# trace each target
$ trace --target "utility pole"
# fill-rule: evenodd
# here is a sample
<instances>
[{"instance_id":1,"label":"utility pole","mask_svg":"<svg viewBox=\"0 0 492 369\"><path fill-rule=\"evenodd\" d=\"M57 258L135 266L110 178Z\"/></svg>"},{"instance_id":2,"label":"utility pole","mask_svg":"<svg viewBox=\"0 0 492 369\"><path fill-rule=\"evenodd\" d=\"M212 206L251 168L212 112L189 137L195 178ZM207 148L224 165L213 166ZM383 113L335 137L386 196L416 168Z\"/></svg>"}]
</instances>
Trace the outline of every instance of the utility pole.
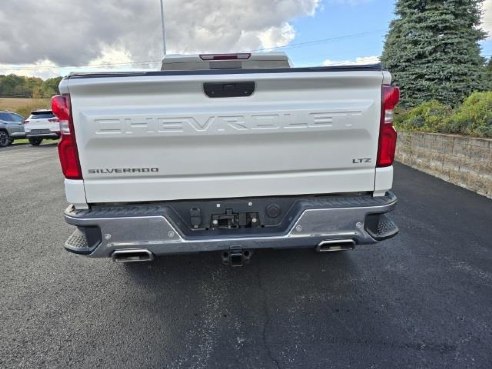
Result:
<instances>
[{"instance_id":1,"label":"utility pole","mask_svg":"<svg viewBox=\"0 0 492 369\"><path fill-rule=\"evenodd\" d=\"M161 14L162 32L163 51L163 53L164 57L166 54L166 40L165 33L164 14L164 9L163 0L160 0Z\"/></svg>"}]
</instances>

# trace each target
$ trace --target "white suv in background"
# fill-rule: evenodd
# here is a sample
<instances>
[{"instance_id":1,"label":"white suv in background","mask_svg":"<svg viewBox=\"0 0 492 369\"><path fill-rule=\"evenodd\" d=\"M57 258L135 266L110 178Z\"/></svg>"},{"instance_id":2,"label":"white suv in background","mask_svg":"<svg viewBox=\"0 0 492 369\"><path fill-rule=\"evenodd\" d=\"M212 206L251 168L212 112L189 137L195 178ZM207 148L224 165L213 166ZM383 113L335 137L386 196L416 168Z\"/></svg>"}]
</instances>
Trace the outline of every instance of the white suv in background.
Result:
<instances>
[{"instance_id":1,"label":"white suv in background","mask_svg":"<svg viewBox=\"0 0 492 369\"><path fill-rule=\"evenodd\" d=\"M36 146L40 145L43 139L58 139L60 136L59 119L55 116L51 110L44 109L31 112L31 114L25 122L24 127L26 135L31 145Z\"/></svg>"}]
</instances>

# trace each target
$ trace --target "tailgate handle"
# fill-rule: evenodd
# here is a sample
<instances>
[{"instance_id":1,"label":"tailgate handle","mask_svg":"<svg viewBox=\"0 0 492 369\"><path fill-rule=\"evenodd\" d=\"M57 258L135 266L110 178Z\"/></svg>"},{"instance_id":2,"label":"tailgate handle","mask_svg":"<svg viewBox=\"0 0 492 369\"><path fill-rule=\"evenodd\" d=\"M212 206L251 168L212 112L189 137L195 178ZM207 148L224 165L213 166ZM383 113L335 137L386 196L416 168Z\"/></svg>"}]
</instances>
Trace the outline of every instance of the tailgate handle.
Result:
<instances>
[{"instance_id":1,"label":"tailgate handle","mask_svg":"<svg viewBox=\"0 0 492 369\"><path fill-rule=\"evenodd\" d=\"M218 82L220 83L212 82L208 82L203 84L204 91L207 96L211 98L223 98L230 97L251 96L255 89L255 82Z\"/></svg>"}]
</instances>

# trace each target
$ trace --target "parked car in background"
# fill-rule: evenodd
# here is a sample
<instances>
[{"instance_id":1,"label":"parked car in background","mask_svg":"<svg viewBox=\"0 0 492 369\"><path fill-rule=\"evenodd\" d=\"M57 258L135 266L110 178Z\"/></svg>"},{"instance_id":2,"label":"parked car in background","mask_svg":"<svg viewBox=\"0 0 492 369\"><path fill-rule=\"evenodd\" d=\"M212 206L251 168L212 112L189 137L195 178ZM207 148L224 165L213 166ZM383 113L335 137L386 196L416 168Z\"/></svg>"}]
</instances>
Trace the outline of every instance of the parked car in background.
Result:
<instances>
[{"instance_id":1,"label":"parked car in background","mask_svg":"<svg viewBox=\"0 0 492 369\"><path fill-rule=\"evenodd\" d=\"M26 137L23 124L24 118L20 115L12 112L4 111L0 111L0 147L5 147L11 144L15 139L24 138Z\"/></svg>"},{"instance_id":2,"label":"parked car in background","mask_svg":"<svg viewBox=\"0 0 492 369\"><path fill-rule=\"evenodd\" d=\"M25 122L24 127L26 133L26 137L28 138L31 145L36 146L40 145L44 139L58 139L60 136L59 120L56 118L51 110L43 109L31 111L31 114Z\"/></svg>"}]
</instances>

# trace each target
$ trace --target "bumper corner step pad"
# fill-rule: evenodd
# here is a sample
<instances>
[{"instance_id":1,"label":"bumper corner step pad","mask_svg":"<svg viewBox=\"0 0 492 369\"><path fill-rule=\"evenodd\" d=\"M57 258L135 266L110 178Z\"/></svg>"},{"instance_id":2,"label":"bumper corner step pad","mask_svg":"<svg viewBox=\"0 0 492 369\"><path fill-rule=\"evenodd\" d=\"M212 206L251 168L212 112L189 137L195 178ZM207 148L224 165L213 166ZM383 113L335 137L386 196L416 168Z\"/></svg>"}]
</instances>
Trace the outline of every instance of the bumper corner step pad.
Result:
<instances>
[{"instance_id":1,"label":"bumper corner step pad","mask_svg":"<svg viewBox=\"0 0 492 369\"><path fill-rule=\"evenodd\" d=\"M68 239L65 243L65 248L70 251L81 254L87 254L91 252L93 248L89 243L87 239L86 234L82 232L77 228Z\"/></svg>"},{"instance_id":2,"label":"bumper corner step pad","mask_svg":"<svg viewBox=\"0 0 492 369\"><path fill-rule=\"evenodd\" d=\"M384 214L378 214L376 215L369 215L366 224L366 230L370 236L379 241L387 239L392 237L396 235L399 231L398 227L388 215Z\"/></svg>"}]
</instances>

